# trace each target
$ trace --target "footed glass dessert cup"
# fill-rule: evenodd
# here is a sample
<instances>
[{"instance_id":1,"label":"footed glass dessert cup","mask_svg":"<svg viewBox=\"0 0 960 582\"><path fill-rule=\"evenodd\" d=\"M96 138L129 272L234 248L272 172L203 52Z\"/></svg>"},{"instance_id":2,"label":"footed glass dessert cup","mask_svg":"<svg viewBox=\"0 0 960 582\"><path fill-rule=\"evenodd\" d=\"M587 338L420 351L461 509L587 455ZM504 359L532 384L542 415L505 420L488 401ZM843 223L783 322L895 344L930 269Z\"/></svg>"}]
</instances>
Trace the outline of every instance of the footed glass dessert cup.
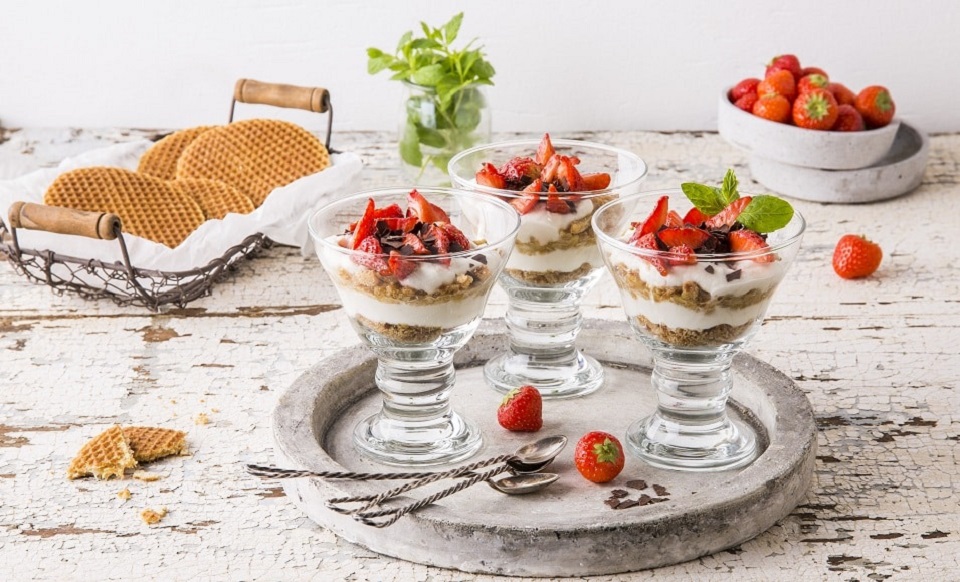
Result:
<instances>
[{"instance_id":1,"label":"footed glass dessert cup","mask_svg":"<svg viewBox=\"0 0 960 582\"><path fill-rule=\"evenodd\" d=\"M716 471L746 466L758 455L757 437L751 427L728 416L725 406L732 387L731 361L758 331L770 301L796 255L805 227L804 219L795 212L784 227L762 236L734 222L714 229L701 213L692 221L701 227L673 222L687 217L692 205L680 189L621 198L606 205L594 214L593 223L603 258L617 283L628 323L655 355L652 383L657 392L658 406L654 414L633 423L626 433L626 448L651 465L669 469ZM656 224L658 211L664 216L675 213L663 227ZM690 248L709 239L704 252L692 253ZM641 238L642 229L655 231Z\"/></svg>"},{"instance_id":2,"label":"footed glass dessert cup","mask_svg":"<svg viewBox=\"0 0 960 582\"><path fill-rule=\"evenodd\" d=\"M591 223L592 214L607 201L638 192L648 169L643 161L632 153L607 145L571 140L544 139L511 141L477 147L458 154L448 164L453 187L507 201L519 212L521 223L516 246L499 281L509 298L506 320L510 340L506 352L485 364L485 379L496 390L504 393L523 385L535 386L546 399L575 397L592 393L602 385L604 374L600 363L578 350L575 342L582 325L581 306L583 298L604 272Z\"/></svg>"},{"instance_id":3,"label":"footed glass dessert cup","mask_svg":"<svg viewBox=\"0 0 960 582\"><path fill-rule=\"evenodd\" d=\"M393 189L364 192L336 201L315 212L307 222L322 265L336 287L348 319L364 344L379 358L375 379L383 398L382 410L357 425L353 440L362 453L384 464L418 466L455 462L469 457L479 450L483 440L477 425L452 410L448 397L455 384L454 353L472 337L484 310L488 296L512 249L519 224L517 213L505 202L483 195L447 189Z\"/></svg>"}]
</instances>

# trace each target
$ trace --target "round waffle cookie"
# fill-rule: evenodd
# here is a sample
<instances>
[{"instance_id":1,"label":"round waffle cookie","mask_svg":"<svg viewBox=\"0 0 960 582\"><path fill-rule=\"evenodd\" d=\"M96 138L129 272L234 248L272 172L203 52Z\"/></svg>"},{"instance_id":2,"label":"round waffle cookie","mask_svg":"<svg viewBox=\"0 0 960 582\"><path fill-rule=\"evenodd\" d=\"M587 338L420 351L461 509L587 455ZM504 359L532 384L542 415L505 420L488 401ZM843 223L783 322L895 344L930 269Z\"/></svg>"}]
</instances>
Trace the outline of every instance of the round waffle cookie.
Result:
<instances>
[{"instance_id":1,"label":"round waffle cookie","mask_svg":"<svg viewBox=\"0 0 960 582\"><path fill-rule=\"evenodd\" d=\"M228 213L247 214L256 209L251 199L237 188L225 182L211 180L189 179L170 182L171 185L178 188L194 200L200 207L206 219L223 219Z\"/></svg>"},{"instance_id":2,"label":"round waffle cookie","mask_svg":"<svg viewBox=\"0 0 960 582\"><path fill-rule=\"evenodd\" d=\"M164 244L169 247L176 247L204 222L204 215L198 204L179 188L166 181L123 169L104 167L90 167L70 171L60 175L49 187L44 196L44 202L49 205L88 211L115 213L121 218L125 232Z\"/></svg>"},{"instance_id":3,"label":"round waffle cookie","mask_svg":"<svg viewBox=\"0 0 960 582\"><path fill-rule=\"evenodd\" d=\"M69 465L67 475L70 480L90 475L94 476L100 479L108 479L112 477L123 477L125 469L135 467L137 463L120 426L114 425L85 444Z\"/></svg>"},{"instance_id":4,"label":"round waffle cookie","mask_svg":"<svg viewBox=\"0 0 960 582\"><path fill-rule=\"evenodd\" d=\"M156 427L122 427L122 434L127 441L135 459L139 463L145 463L169 456L183 454L186 449L185 433L181 431Z\"/></svg>"},{"instance_id":5,"label":"round waffle cookie","mask_svg":"<svg viewBox=\"0 0 960 582\"><path fill-rule=\"evenodd\" d=\"M173 180L176 175L177 160L188 145L203 133L218 126L201 126L177 131L158 141L145 152L140 158L137 172L166 180Z\"/></svg>"},{"instance_id":6,"label":"round waffle cookie","mask_svg":"<svg viewBox=\"0 0 960 582\"><path fill-rule=\"evenodd\" d=\"M176 179L209 179L223 181L236 187L249 196L255 206L259 206L274 189L290 183L304 176L319 172L330 165L329 153L320 141L306 130L292 123L276 120L255 119L236 122L204 132L188 146L177 161Z\"/></svg>"}]
</instances>

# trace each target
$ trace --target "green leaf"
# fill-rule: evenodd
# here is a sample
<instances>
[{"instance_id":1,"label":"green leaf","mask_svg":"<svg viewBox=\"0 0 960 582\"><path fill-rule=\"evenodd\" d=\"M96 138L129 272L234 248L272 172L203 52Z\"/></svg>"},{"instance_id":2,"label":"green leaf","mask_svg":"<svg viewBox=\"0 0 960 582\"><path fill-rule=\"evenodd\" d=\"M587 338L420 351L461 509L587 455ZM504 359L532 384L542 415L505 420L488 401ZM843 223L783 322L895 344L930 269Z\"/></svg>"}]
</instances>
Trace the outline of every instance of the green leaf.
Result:
<instances>
[{"instance_id":1,"label":"green leaf","mask_svg":"<svg viewBox=\"0 0 960 582\"><path fill-rule=\"evenodd\" d=\"M414 39L410 44L411 48L415 50L428 49L433 49L440 48L442 45L438 42L432 39L426 38Z\"/></svg>"},{"instance_id":2,"label":"green leaf","mask_svg":"<svg viewBox=\"0 0 960 582\"><path fill-rule=\"evenodd\" d=\"M406 31L401 37L399 41L395 52L399 53L404 52L405 55L408 54L403 51L410 41L412 37L412 31Z\"/></svg>"},{"instance_id":3,"label":"green leaf","mask_svg":"<svg viewBox=\"0 0 960 582\"><path fill-rule=\"evenodd\" d=\"M732 169L728 169L724 177L723 183L720 192L720 197L724 204L728 205L739 198L738 187L738 180L733 170Z\"/></svg>"},{"instance_id":4,"label":"green leaf","mask_svg":"<svg viewBox=\"0 0 960 582\"><path fill-rule=\"evenodd\" d=\"M447 146L446 140L442 134L436 130L421 126L417 126L416 131L420 142L424 145L435 148L441 149Z\"/></svg>"},{"instance_id":5,"label":"green leaf","mask_svg":"<svg viewBox=\"0 0 960 582\"><path fill-rule=\"evenodd\" d=\"M374 58L378 58L384 55L384 53L382 50L372 47L367 48L367 53L368 57L372 59Z\"/></svg>"},{"instance_id":6,"label":"green leaf","mask_svg":"<svg viewBox=\"0 0 960 582\"><path fill-rule=\"evenodd\" d=\"M759 233L769 233L784 227L789 223L793 216L794 210L788 202L775 196L767 195L760 195L754 197L738 217L737 221L747 228Z\"/></svg>"},{"instance_id":7,"label":"green leaf","mask_svg":"<svg viewBox=\"0 0 960 582\"><path fill-rule=\"evenodd\" d=\"M708 216L716 215L724 209L726 205L721 198L720 189L702 184L690 183L682 183L681 189L694 206L703 213Z\"/></svg>"},{"instance_id":8,"label":"green leaf","mask_svg":"<svg viewBox=\"0 0 960 582\"><path fill-rule=\"evenodd\" d=\"M433 36L433 29L430 28L425 22L421 21L420 23L421 29L423 32L426 38L432 38Z\"/></svg>"},{"instance_id":9,"label":"green leaf","mask_svg":"<svg viewBox=\"0 0 960 582\"><path fill-rule=\"evenodd\" d=\"M415 71L411 77L412 82L420 85L429 86L434 86L444 77L444 69L442 65L438 64L434 64L422 68Z\"/></svg>"},{"instance_id":10,"label":"green leaf","mask_svg":"<svg viewBox=\"0 0 960 582\"><path fill-rule=\"evenodd\" d=\"M495 75L495 70L491 64L484 60L480 60L474 65L473 69L479 82L488 81Z\"/></svg>"},{"instance_id":11,"label":"green leaf","mask_svg":"<svg viewBox=\"0 0 960 582\"><path fill-rule=\"evenodd\" d=\"M403 161L408 164L417 167L421 167L423 161L416 127L411 123L407 123L402 138L399 143L399 152Z\"/></svg>"},{"instance_id":12,"label":"green leaf","mask_svg":"<svg viewBox=\"0 0 960 582\"><path fill-rule=\"evenodd\" d=\"M431 161L435 167L436 167L445 175L448 171L448 164L452 156L448 155L442 155L439 154L432 156Z\"/></svg>"},{"instance_id":13,"label":"green leaf","mask_svg":"<svg viewBox=\"0 0 960 582\"><path fill-rule=\"evenodd\" d=\"M460 12L452 17L450 21L443 25L443 30L445 42L449 45L457 38L463 19L464 13Z\"/></svg>"},{"instance_id":14,"label":"green leaf","mask_svg":"<svg viewBox=\"0 0 960 582\"><path fill-rule=\"evenodd\" d=\"M367 69L368 73L372 75L380 72L388 67L393 61L393 57L386 55L380 55L380 56L368 59Z\"/></svg>"}]
</instances>

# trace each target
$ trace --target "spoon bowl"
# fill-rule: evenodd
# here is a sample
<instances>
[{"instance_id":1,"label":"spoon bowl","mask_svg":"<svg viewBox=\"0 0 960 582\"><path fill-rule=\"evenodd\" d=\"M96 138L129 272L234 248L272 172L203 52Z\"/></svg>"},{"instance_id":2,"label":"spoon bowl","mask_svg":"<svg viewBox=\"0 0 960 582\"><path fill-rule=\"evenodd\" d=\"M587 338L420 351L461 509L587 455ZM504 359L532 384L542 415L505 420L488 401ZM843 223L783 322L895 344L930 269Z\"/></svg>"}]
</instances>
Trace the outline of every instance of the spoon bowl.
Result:
<instances>
[{"instance_id":1,"label":"spoon bowl","mask_svg":"<svg viewBox=\"0 0 960 582\"><path fill-rule=\"evenodd\" d=\"M540 439L534 442L523 445L516 450L514 459L507 461L508 465L515 471L519 473L535 473L549 464L564 449L568 439L562 435L555 435Z\"/></svg>"},{"instance_id":2,"label":"spoon bowl","mask_svg":"<svg viewBox=\"0 0 960 582\"><path fill-rule=\"evenodd\" d=\"M559 478L559 474L549 473L536 473L527 473L509 476L494 480L487 480L488 484L494 489L502 493L510 495L519 495L533 493L541 490L553 483Z\"/></svg>"}]
</instances>

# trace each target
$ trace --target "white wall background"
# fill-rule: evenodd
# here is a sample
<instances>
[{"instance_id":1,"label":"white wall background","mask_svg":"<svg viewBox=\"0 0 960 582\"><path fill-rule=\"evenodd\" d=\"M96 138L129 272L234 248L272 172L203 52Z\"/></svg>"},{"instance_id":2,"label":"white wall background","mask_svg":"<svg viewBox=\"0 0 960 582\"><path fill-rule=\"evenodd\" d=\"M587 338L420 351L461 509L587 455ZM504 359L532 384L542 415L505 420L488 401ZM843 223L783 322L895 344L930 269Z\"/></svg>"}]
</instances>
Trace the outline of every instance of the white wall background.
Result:
<instances>
[{"instance_id":1,"label":"white wall background","mask_svg":"<svg viewBox=\"0 0 960 582\"><path fill-rule=\"evenodd\" d=\"M837 80L856 90L872 83L889 87L901 117L930 132L960 131L960 2L952 0L808 0L790 3L752 0L650 2L637 0L472 1L246 0L219 2L196 0L139 1L122 0L5 0L0 6L0 124L6 127L44 126L170 128L225 121L234 81L239 77L329 87L336 111L336 131L393 129L399 117L399 86L385 75L367 76L365 47L392 49L400 35L423 19L437 26L459 10L467 11L461 37L480 36L498 73L491 93L495 131L656 130L715 130L719 89L747 76L762 76L763 63L775 54L795 52L804 64L822 66ZM307 113L286 117L312 128L323 127L323 120ZM241 106L240 118L264 114L258 107Z\"/></svg>"}]
</instances>

